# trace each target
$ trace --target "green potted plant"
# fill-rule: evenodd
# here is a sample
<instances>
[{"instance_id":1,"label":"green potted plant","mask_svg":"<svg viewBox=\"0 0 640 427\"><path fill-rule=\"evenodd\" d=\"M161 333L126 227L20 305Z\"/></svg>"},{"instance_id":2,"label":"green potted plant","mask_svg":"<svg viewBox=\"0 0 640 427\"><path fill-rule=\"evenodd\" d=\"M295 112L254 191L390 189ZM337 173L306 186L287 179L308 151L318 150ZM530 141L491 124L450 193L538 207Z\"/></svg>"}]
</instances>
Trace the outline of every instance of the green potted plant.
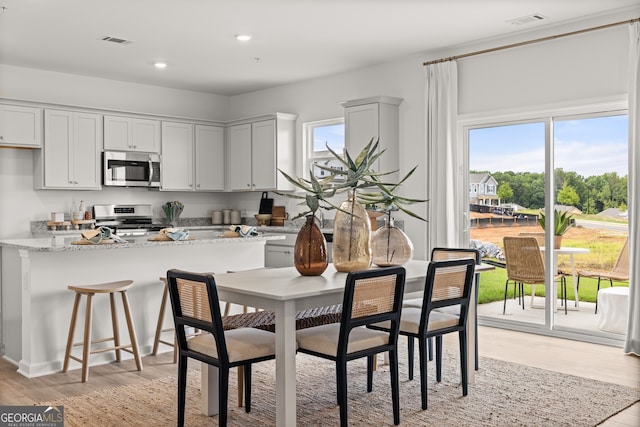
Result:
<instances>
[{"instance_id":1,"label":"green potted plant","mask_svg":"<svg viewBox=\"0 0 640 427\"><path fill-rule=\"evenodd\" d=\"M566 211L560 211L554 208L554 223L555 225L553 230L554 238L554 248L557 249L561 248L562 237L566 232L572 225L572 216ZM540 211L540 224L544 231L546 229L546 225L547 223L544 211Z\"/></svg>"}]
</instances>

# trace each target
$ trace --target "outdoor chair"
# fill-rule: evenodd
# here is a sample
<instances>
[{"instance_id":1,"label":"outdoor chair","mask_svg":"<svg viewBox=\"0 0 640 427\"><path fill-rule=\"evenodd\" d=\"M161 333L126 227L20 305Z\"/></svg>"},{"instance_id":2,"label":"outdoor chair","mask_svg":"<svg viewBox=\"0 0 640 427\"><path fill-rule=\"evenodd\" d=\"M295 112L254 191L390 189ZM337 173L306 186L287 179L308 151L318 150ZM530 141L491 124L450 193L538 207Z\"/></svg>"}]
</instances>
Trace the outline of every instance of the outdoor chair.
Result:
<instances>
[{"instance_id":1,"label":"outdoor chair","mask_svg":"<svg viewBox=\"0 0 640 427\"><path fill-rule=\"evenodd\" d=\"M367 356L367 392L372 392L374 359L378 353L389 352L392 403L394 424L398 425L400 420L398 357L397 350L398 332L406 272L402 266L348 273L346 280L340 323L317 326L297 331L296 335L299 352L330 360L336 362L337 392L337 399L340 409L340 422L342 427L347 427L347 362ZM385 321L391 326L385 331L368 329L366 326Z\"/></svg>"},{"instance_id":2,"label":"outdoor chair","mask_svg":"<svg viewBox=\"0 0 640 427\"><path fill-rule=\"evenodd\" d=\"M213 275L193 273L177 270L168 270L167 279L178 345L178 426L184 426L185 416L187 365L189 358L217 367L219 374L219 426L227 425L229 373L231 367L243 367L245 411L250 413L251 401L251 364L275 358L275 334L257 328L241 328L224 331L215 279ZM187 327L200 330L201 334L187 339Z\"/></svg>"},{"instance_id":3,"label":"outdoor chair","mask_svg":"<svg viewBox=\"0 0 640 427\"><path fill-rule=\"evenodd\" d=\"M471 293L474 276L475 260L468 258L462 258L445 261L431 261L428 266L422 307L418 308L407 307L402 310L399 334L409 337L418 339L419 347L419 357L421 396L422 409L427 409L427 362L426 358L427 344L429 338L435 337L436 347L436 381L441 382L443 334L458 332L459 337L462 389L465 397L468 393L467 352L467 337L466 330ZM389 330L389 322L369 326L378 330ZM456 308L454 313L449 312L450 307Z\"/></svg>"},{"instance_id":4,"label":"outdoor chair","mask_svg":"<svg viewBox=\"0 0 640 427\"><path fill-rule=\"evenodd\" d=\"M541 285L545 286L545 268L543 259L538 241L535 237L505 236L503 240L507 274L504 297L503 314L505 314L506 310L507 293L509 282L512 281L518 286L520 294L522 298L522 307L524 310L524 284L528 284L532 285L531 302L533 306L536 285ZM561 290L563 298L565 310L565 314L567 314L566 289L566 277L562 274L554 274L554 280L561 282Z\"/></svg>"},{"instance_id":5,"label":"outdoor chair","mask_svg":"<svg viewBox=\"0 0 640 427\"><path fill-rule=\"evenodd\" d=\"M613 269L608 272L600 272L584 270L578 270L577 288L579 289L580 281L580 277L596 278L598 279L597 284L595 312L597 314L598 305L597 294L600 289L601 279L608 279L612 288L613 284L613 280L620 281L629 281L629 258L628 237L627 237L615 263Z\"/></svg>"}]
</instances>

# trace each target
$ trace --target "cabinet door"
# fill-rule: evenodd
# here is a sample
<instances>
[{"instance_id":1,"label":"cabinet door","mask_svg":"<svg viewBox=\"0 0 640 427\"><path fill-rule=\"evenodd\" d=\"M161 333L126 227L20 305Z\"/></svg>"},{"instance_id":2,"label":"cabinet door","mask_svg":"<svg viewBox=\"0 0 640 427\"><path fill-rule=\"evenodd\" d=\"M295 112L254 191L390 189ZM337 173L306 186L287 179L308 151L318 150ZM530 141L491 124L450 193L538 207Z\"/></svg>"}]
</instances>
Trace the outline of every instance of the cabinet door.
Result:
<instances>
[{"instance_id":1,"label":"cabinet door","mask_svg":"<svg viewBox=\"0 0 640 427\"><path fill-rule=\"evenodd\" d=\"M379 103L368 104L350 107L345 109L345 141L346 147L351 156L357 156L364 147L370 142L372 138L379 138Z\"/></svg>"},{"instance_id":2,"label":"cabinet door","mask_svg":"<svg viewBox=\"0 0 640 427\"><path fill-rule=\"evenodd\" d=\"M184 123L170 122L162 122L162 151L161 168L162 190L193 190L194 184L193 160L194 156L193 143L193 125Z\"/></svg>"},{"instance_id":3,"label":"cabinet door","mask_svg":"<svg viewBox=\"0 0 640 427\"><path fill-rule=\"evenodd\" d=\"M252 189L261 190L276 189L276 156L277 152L276 141L276 120L259 121L252 124L252 151L251 155L252 163Z\"/></svg>"},{"instance_id":4,"label":"cabinet door","mask_svg":"<svg viewBox=\"0 0 640 427\"><path fill-rule=\"evenodd\" d=\"M72 159L70 175L73 177L74 187L80 189L101 189L101 165L100 161L103 131L101 115L82 113L74 113L73 117L74 135L71 153Z\"/></svg>"},{"instance_id":5,"label":"cabinet door","mask_svg":"<svg viewBox=\"0 0 640 427\"><path fill-rule=\"evenodd\" d=\"M158 153L160 152L161 137L160 132L161 127L159 122L161 121L144 119L132 119L131 127L132 131L132 149L139 152Z\"/></svg>"},{"instance_id":6,"label":"cabinet door","mask_svg":"<svg viewBox=\"0 0 640 427\"><path fill-rule=\"evenodd\" d=\"M26 107L7 105L0 105L0 146L10 146L38 148L42 147L42 110L37 108Z\"/></svg>"},{"instance_id":7,"label":"cabinet door","mask_svg":"<svg viewBox=\"0 0 640 427\"><path fill-rule=\"evenodd\" d=\"M131 150L132 143L131 140L131 119L126 117L112 116L104 116L104 150L128 151Z\"/></svg>"},{"instance_id":8,"label":"cabinet door","mask_svg":"<svg viewBox=\"0 0 640 427\"><path fill-rule=\"evenodd\" d=\"M232 126L228 128L227 152L227 164L232 165L232 167L227 168L227 177L229 190L252 190L251 172L252 160L251 142L252 138L251 133L251 124L245 124Z\"/></svg>"},{"instance_id":9,"label":"cabinet door","mask_svg":"<svg viewBox=\"0 0 640 427\"><path fill-rule=\"evenodd\" d=\"M266 244L265 247L265 267L275 268L288 267L294 267L293 251L293 247L283 246L278 246Z\"/></svg>"},{"instance_id":10,"label":"cabinet door","mask_svg":"<svg viewBox=\"0 0 640 427\"><path fill-rule=\"evenodd\" d=\"M225 174L224 163L224 129L220 127L197 125L195 127L195 155L196 191L215 191L224 190L224 178Z\"/></svg>"},{"instance_id":11,"label":"cabinet door","mask_svg":"<svg viewBox=\"0 0 640 427\"><path fill-rule=\"evenodd\" d=\"M45 123L45 138L43 150L43 161L41 166L43 169L43 188L72 188L74 185L71 168L72 160L71 148L73 144L73 112L58 110L45 110L44 125Z\"/></svg>"}]
</instances>

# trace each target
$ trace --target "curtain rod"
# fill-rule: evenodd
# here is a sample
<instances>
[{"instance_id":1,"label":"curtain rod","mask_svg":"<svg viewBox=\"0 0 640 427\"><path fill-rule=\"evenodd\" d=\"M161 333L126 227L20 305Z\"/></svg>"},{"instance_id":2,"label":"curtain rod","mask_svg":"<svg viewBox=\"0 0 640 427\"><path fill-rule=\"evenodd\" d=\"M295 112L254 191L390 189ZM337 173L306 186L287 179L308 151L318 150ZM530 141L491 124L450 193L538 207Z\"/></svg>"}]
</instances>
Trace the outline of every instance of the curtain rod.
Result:
<instances>
[{"instance_id":1,"label":"curtain rod","mask_svg":"<svg viewBox=\"0 0 640 427\"><path fill-rule=\"evenodd\" d=\"M468 53L434 60L425 62L423 62L423 66L460 59L463 58L487 53L504 50L515 47L518 47L535 43L552 40L559 38L588 32L625 24L631 24L635 22L640 22L640 18L633 19L612 23L590 28L570 32L557 35L549 36L522 42L487 49Z\"/></svg>"}]
</instances>

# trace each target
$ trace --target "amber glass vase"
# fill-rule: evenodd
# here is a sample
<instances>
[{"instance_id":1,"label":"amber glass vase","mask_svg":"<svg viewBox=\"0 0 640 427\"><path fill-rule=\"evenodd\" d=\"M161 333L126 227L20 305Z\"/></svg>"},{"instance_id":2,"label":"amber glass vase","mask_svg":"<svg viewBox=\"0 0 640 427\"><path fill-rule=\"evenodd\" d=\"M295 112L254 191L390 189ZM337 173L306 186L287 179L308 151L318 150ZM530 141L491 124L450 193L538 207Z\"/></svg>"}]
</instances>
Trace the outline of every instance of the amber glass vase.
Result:
<instances>
[{"instance_id":1,"label":"amber glass vase","mask_svg":"<svg viewBox=\"0 0 640 427\"><path fill-rule=\"evenodd\" d=\"M363 205L357 201L355 190L349 191L347 200L342 203L334 218L333 253L333 263L337 271L348 272L369 269L372 261L371 246L371 223L368 215Z\"/></svg>"},{"instance_id":2,"label":"amber glass vase","mask_svg":"<svg viewBox=\"0 0 640 427\"><path fill-rule=\"evenodd\" d=\"M394 218L384 217L385 224L376 231L372 238L372 247L373 263L378 266L382 267L397 266L402 265L412 259L413 253L413 245L411 241L405 233L394 225Z\"/></svg>"},{"instance_id":3,"label":"amber glass vase","mask_svg":"<svg viewBox=\"0 0 640 427\"><path fill-rule=\"evenodd\" d=\"M322 274L328 267L328 257L326 240L318 225L314 215L306 215L306 222L299 231L294 248L294 264L298 272L304 276L317 276Z\"/></svg>"}]
</instances>

